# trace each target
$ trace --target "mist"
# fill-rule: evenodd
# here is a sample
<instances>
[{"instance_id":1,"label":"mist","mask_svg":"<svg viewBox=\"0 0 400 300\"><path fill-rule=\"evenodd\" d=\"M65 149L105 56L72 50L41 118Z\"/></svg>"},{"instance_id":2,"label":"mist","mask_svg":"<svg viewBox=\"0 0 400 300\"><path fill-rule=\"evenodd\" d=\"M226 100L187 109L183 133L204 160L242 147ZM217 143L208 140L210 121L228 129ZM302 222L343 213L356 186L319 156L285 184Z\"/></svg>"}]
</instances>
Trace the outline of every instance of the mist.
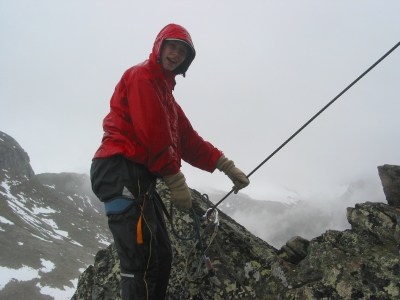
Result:
<instances>
[{"instance_id":1,"label":"mist","mask_svg":"<svg viewBox=\"0 0 400 300\"><path fill-rule=\"evenodd\" d=\"M148 58L156 35L168 22L182 24L191 34L197 54L185 78L178 76L174 96L199 134L217 147L247 175L312 116L400 40L399 0L316 1L203 1L194 3L174 0L145 2L127 1L105 1L63 2L46 0L36 1L0 1L0 38L2 42L0 58L0 129L17 140L29 155L35 173L75 172L88 174L92 158L102 139L102 120L109 110L109 101L117 83L126 69ZM345 208L359 201L384 201L376 168L384 164L400 164L400 135L399 102L400 53L397 49L250 177L250 185L242 192L254 199L294 202L295 206L279 215L255 212L251 215L237 213L233 217L271 244L280 245L291 235L301 235L309 239L326 230L346 228ZM216 190L227 192L232 188L229 179L218 171L210 174L183 163L182 170L190 187L206 193ZM342 197L352 183L365 180L369 182L351 195ZM300 223L305 229L297 233Z\"/></svg>"},{"instance_id":2,"label":"mist","mask_svg":"<svg viewBox=\"0 0 400 300\"><path fill-rule=\"evenodd\" d=\"M282 198L275 198L271 193L271 198L257 200L258 204L255 204L253 199L247 195L242 193L230 196L220 204L222 210L252 233L278 249L282 246L291 238L295 236L300 236L309 240L319 236L328 230L335 230L342 231L351 228L346 215L348 207L354 207L357 203L372 202L382 202L386 203L385 195L381 184L372 178L364 178L345 186L337 186L335 190L332 190L328 193L323 193L304 195L297 195L290 191L286 191L286 197ZM214 192L211 200L215 203L222 199L223 193ZM285 195L285 191L280 191L279 196Z\"/></svg>"}]
</instances>

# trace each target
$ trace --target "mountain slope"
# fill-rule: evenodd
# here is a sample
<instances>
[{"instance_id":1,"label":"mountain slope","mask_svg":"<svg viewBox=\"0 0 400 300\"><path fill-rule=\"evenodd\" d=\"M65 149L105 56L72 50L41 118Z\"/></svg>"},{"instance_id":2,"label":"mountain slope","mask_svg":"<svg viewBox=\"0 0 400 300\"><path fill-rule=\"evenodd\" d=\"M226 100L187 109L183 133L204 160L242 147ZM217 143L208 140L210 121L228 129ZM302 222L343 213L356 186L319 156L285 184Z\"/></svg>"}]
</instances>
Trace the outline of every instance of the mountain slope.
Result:
<instances>
[{"instance_id":1,"label":"mountain slope","mask_svg":"<svg viewBox=\"0 0 400 300\"><path fill-rule=\"evenodd\" d=\"M89 179L87 175L67 173L55 174L43 174L35 175L29 163L29 157L18 144L15 140L0 131L0 152L2 156L0 163L0 253L0 299L51 299L55 297L60 300L72 295L79 275L93 260L94 256L98 250L104 248L112 241L102 210L102 206L90 190Z\"/></svg>"}]
</instances>

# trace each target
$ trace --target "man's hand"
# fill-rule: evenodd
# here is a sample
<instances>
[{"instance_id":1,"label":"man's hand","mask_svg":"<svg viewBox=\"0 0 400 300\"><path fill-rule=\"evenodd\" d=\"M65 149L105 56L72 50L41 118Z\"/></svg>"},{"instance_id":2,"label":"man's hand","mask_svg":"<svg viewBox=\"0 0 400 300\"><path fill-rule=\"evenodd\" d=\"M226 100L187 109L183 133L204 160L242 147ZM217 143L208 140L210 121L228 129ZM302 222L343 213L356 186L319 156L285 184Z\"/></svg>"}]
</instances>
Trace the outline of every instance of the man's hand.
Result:
<instances>
[{"instance_id":1,"label":"man's hand","mask_svg":"<svg viewBox=\"0 0 400 300\"><path fill-rule=\"evenodd\" d=\"M171 202L175 205L180 208L191 208L192 206L191 193L186 183L186 179L180 170L176 175L166 176L163 178L167 186L171 192Z\"/></svg>"},{"instance_id":2,"label":"man's hand","mask_svg":"<svg viewBox=\"0 0 400 300\"><path fill-rule=\"evenodd\" d=\"M234 185L233 188L235 194L237 194L239 190L249 185L250 182L246 175L239 169L236 167L233 161L228 159L227 159L223 154L217 162L217 164L216 168L223 172L230 178Z\"/></svg>"}]
</instances>

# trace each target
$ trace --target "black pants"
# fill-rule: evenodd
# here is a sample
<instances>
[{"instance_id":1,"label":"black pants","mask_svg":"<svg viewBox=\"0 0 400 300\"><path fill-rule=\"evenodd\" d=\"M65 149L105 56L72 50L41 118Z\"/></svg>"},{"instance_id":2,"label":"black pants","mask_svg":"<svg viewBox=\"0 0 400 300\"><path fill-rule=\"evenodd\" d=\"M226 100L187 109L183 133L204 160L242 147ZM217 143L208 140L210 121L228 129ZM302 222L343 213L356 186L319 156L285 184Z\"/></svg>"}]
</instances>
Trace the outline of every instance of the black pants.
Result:
<instances>
[{"instance_id":1,"label":"black pants","mask_svg":"<svg viewBox=\"0 0 400 300\"><path fill-rule=\"evenodd\" d=\"M121 268L121 292L122 300L137 300L141 299L158 300L164 299L170 275L172 259L172 252L161 205L157 198L158 194L153 196L145 196L142 203L134 203L125 213L109 215L108 222L119 256Z\"/></svg>"},{"instance_id":2,"label":"black pants","mask_svg":"<svg viewBox=\"0 0 400 300\"><path fill-rule=\"evenodd\" d=\"M123 300L163 300L165 296L170 274L172 259L171 245L167 231L160 198L153 188L156 178L149 172L145 166L134 163L121 156L116 156L93 160L91 168L91 175L92 189L100 200L108 203L119 198L129 199L133 202L121 210L117 209L108 214L108 222L119 256L121 268L121 291Z\"/></svg>"}]
</instances>

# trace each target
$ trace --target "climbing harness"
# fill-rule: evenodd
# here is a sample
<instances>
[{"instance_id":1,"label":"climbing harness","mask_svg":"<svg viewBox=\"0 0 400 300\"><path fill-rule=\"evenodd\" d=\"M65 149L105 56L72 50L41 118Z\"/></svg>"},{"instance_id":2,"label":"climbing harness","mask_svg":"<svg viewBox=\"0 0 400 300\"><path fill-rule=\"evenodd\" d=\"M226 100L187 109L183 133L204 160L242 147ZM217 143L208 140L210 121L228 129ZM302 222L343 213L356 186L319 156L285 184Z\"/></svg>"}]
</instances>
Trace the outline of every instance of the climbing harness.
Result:
<instances>
[{"instance_id":1,"label":"climbing harness","mask_svg":"<svg viewBox=\"0 0 400 300\"><path fill-rule=\"evenodd\" d=\"M253 174L260 168L279 151L287 144L315 119L332 104L339 98L355 84L368 73L384 59L397 48L400 44L400 41L388 51L380 58L365 71L352 82L336 96L320 110L303 125L275 150L253 170L247 175L248 178ZM234 190L232 187L232 190L228 193L219 201L211 208L210 212L214 211L229 195L231 195Z\"/></svg>"}]
</instances>

